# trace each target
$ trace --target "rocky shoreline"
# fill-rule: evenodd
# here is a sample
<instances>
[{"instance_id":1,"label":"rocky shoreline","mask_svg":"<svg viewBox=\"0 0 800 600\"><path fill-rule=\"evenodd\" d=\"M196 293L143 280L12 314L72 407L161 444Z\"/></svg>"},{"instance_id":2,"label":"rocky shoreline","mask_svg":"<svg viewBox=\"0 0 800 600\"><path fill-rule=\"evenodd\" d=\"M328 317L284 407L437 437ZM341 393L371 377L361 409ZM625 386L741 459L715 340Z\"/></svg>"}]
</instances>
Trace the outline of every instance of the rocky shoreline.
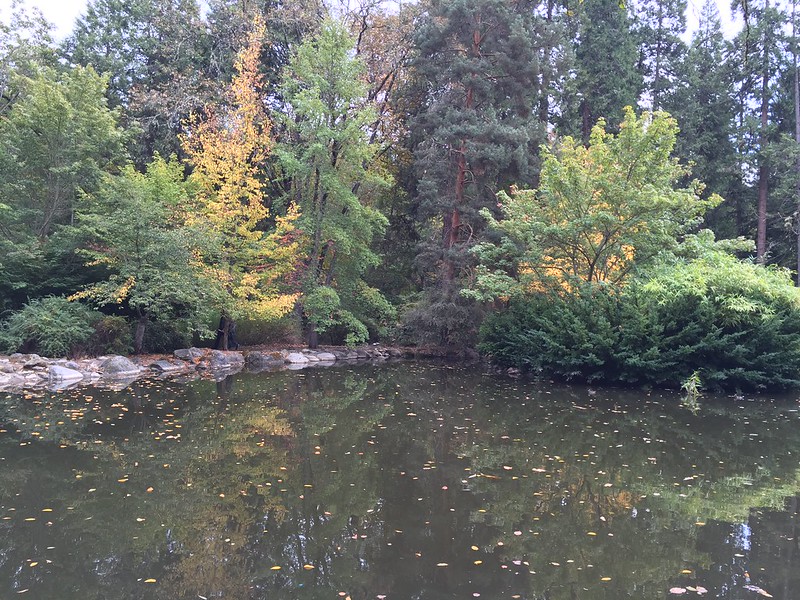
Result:
<instances>
[{"instance_id":1,"label":"rocky shoreline","mask_svg":"<svg viewBox=\"0 0 800 600\"><path fill-rule=\"evenodd\" d=\"M149 377L182 377L189 379L204 377L223 379L229 375L241 371L258 372L266 370L300 369L312 366L331 366L341 362L376 361L419 355L414 351L375 345L351 349L338 347L314 350L302 349L223 351L200 348L190 348L175 350L172 355L154 355L127 357L115 355L71 360L46 358L35 354L15 354L0 357L0 392L22 392L35 389L62 390L81 385L96 385L122 388L136 380Z\"/></svg>"}]
</instances>

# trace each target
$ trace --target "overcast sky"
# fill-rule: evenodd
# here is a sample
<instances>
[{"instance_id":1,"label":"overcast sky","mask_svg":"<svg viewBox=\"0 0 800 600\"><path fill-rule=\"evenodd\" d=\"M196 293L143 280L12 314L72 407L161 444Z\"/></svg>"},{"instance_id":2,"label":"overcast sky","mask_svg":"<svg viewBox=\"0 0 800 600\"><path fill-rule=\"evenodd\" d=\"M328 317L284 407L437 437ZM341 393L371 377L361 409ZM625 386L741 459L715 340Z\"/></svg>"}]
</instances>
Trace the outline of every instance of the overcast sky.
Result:
<instances>
[{"instance_id":1,"label":"overcast sky","mask_svg":"<svg viewBox=\"0 0 800 600\"><path fill-rule=\"evenodd\" d=\"M81 14L86 4L86 0L22 0L23 5L31 7L35 6L39 8L48 20L55 24L56 29L55 34L57 39L63 39L71 32L75 19ZM727 36L731 37L738 29L737 24L731 21L730 0L716 0L720 14L724 23ZM696 27L701 8L704 0L688 0L687 20L689 28L689 33L685 39L690 39L691 31ZM8 8L0 9L3 18L7 18L9 12ZM0 0L0 3L5 4L9 0Z\"/></svg>"}]
</instances>

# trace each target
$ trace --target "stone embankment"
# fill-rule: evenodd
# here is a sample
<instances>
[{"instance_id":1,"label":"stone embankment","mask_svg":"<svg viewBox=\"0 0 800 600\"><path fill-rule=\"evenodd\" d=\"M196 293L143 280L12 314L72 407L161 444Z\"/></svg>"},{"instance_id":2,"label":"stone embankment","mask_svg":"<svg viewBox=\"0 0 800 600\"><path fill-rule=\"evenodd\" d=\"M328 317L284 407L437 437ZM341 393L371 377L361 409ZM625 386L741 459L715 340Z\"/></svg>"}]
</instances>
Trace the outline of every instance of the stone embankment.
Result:
<instances>
[{"instance_id":1,"label":"stone embankment","mask_svg":"<svg viewBox=\"0 0 800 600\"><path fill-rule=\"evenodd\" d=\"M143 377L181 376L191 378L204 376L219 379L242 370L253 372L283 369L300 369L311 366L331 366L337 363L385 359L407 355L403 350L375 345L355 349L335 348L317 350L223 351L200 348L178 349L170 356L141 356L128 358L121 356L105 356L76 360L44 358L36 354L16 354L0 357L0 391L18 392L34 388L58 390L80 385L107 385L121 387Z\"/></svg>"}]
</instances>

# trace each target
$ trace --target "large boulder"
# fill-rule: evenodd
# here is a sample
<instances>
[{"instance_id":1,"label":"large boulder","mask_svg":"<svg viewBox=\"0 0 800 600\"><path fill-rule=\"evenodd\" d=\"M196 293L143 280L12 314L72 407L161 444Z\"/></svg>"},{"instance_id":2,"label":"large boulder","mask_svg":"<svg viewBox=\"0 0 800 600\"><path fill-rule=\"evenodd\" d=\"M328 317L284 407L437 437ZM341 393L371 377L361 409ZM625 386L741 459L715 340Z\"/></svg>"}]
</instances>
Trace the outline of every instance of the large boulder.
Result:
<instances>
[{"instance_id":1,"label":"large boulder","mask_svg":"<svg viewBox=\"0 0 800 600\"><path fill-rule=\"evenodd\" d=\"M320 352L315 356L321 361L325 362L329 362L336 361L337 359L336 355L330 352Z\"/></svg>"},{"instance_id":2,"label":"large boulder","mask_svg":"<svg viewBox=\"0 0 800 600\"><path fill-rule=\"evenodd\" d=\"M253 370L260 370L285 364L283 358L279 353L277 358L270 354L257 351L250 351L245 357L245 362L248 369Z\"/></svg>"},{"instance_id":3,"label":"large boulder","mask_svg":"<svg viewBox=\"0 0 800 600\"><path fill-rule=\"evenodd\" d=\"M192 348L178 349L173 352L174 357L181 360L194 361L201 358L205 355L206 352L207 351L199 348L193 347Z\"/></svg>"},{"instance_id":4,"label":"large boulder","mask_svg":"<svg viewBox=\"0 0 800 600\"><path fill-rule=\"evenodd\" d=\"M303 354L298 352L293 352L288 354L285 358L285 362L291 364L305 364L309 362L309 358Z\"/></svg>"},{"instance_id":5,"label":"large boulder","mask_svg":"<svg viewBox=\"0 0 800 600\"><path fill-rule=\"evenodd\" d=\"M83 379L84 377L81 372L74 369L59 365L51 365L48 370L48 376L50 383L54 383L72 381L78 381Z\"/></svg>"},{"instance_id":6,"label":"large boulder","mask_svg":"<svg viewBox=\"0 0 800 600\"><path fill-rule=\"evenodd\" d=\"M150 364L149 368L154 371L162 373L173 373L183 371L186 369L186 365L184 363L176 364L171 362L167 360L158 360Z\"/></svg>"},{"instance_id":7,"label":"large boulder","mask_svg":"<svg viewBox=\"0 0 800 600\"><path fill-rule=\"evenodd\" d=\"M140 367L127 358L122 356L112 356L101 363L100 368L103 375L109 377L127 377L137 375L140 371Z\"/></svg>"},{"instance_id":8,"label":"large boulder","mask_svg":"<svg viewBox=\"0 0 800 600\"><path fill-rule=\"evenodd\" d=\"M238 368L242 367L245 361L243 353L230 351L228 352L217 350L212 350L209 357L210 363L210 367L213 369Z\"/></svg>"}]
</instances>

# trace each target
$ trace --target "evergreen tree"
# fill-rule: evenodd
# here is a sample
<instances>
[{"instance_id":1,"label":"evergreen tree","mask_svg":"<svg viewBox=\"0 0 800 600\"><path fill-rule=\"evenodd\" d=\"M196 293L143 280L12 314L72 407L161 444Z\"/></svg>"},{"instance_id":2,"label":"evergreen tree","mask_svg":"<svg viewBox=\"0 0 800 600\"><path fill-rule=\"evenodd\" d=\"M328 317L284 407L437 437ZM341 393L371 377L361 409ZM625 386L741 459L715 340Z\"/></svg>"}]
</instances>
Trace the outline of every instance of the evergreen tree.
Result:
<instances>
[{"instance_id":1,"label":"evergreen tree","mask_svg":"<svg viewBox=\"0 0 800 600\"><path fill-rule=\"evenodd\" d=\"M69 62L80 65L90 65L110 78L107 93L110 106L121 106L124 125L137 131L132 152L135 161L142 169L156 152L166 156L181 150L178 140L182 121L218 96L219 86L209 65L208 35L200 14L200 6L197 0L90 0L84 15L78 19L73 34L64 42L62 50Z\"/></svg>"},{"instance_id":2,"label":"evergreen tree","mask_svg":"<svg viewBox=\"0 0 800 600\"><path fill-rule=\"evenodd\" d=\"M469 338L477 320L472 306L459 293L474 261L469 252L484 226L479 210L496 206L495 194L508 185L530 183L535 179L536 156L543 129L536 119L537 89L542 66L534 42L534 8L531 2L510 3L499 0L431 0L421 19L416 38L418 57L413 67L424 91L422 108L413 126L417 129L415 153L421 218L426 229L418 260L426 290L424 300L410 318L418 340L450 345Z\"/></svg>"},{"instance_id":3,"label":"evergreen tree","mask_svg":"<svg viewBox=\"0 0 800 600\"><path fill-rule=\"evenodd\" d=\"M678 78L673 93L665 101L665 107L676 119L680 128L675 153L691 167L693 176L705 184L704 195L717 194L727 201L706 215L706 221L719 237L729 238L740 235L741 203L741 175L738 170L735 147L732 140L735 110L735 104L732 94L732 73L728 63L727 46L722 33L720 20L715 2L708 0L703 7L698 26L686 55L678 68Z\"/></svg>"},{"instance_id":4,"label":"evergreen tree","mask_svg":"<svg viewBox=\"0 0 800 600\"><path fill-rule=\"evenodd\" d=\"M678 78L678 67L687 47L681 38L686 28L685 14L687 5L686 0L643 0L637 5L636 24L640 51L639 70L643 77L645 96L653 110L663 110Z\"/></svg>"},{"instance_id":5,"label":"evergreen tree","mask_svg":"<svg viewBox=\"0 0 800 600\"><path fill-rule=\"evenodd\" d=\"M782 46L784 42L782 32L786 17L768 0L764 0L758 3L738 1L735 5L743 17L744 27L734 42L735 60L739 66L740 79L735 83L738 97L737 135L743 173L755 172L757 192L755 230L757 261L763 263L767 261L769 252L767 233L769 214L770 147L776 140L772 110L775 99L775 86L783 59Z\"/></svg>"},{"instance_id":6,"label":"evergreen tree","mask_svg":"<svg viewBox=\"0 0 800 600\"><path fill-rule=\"evenodd\" d=\"M593 127L601 117L613 128L621 121L623 107L636 105L643 85L641 74L636 70L639 58L636 38L632 29L632 21L627 9L616 0L585 0L577 9L578 24L575 73L574 79L566 90L559 123L559 133L575 135L587 143Z\"/></svg>"}]
</instances>

